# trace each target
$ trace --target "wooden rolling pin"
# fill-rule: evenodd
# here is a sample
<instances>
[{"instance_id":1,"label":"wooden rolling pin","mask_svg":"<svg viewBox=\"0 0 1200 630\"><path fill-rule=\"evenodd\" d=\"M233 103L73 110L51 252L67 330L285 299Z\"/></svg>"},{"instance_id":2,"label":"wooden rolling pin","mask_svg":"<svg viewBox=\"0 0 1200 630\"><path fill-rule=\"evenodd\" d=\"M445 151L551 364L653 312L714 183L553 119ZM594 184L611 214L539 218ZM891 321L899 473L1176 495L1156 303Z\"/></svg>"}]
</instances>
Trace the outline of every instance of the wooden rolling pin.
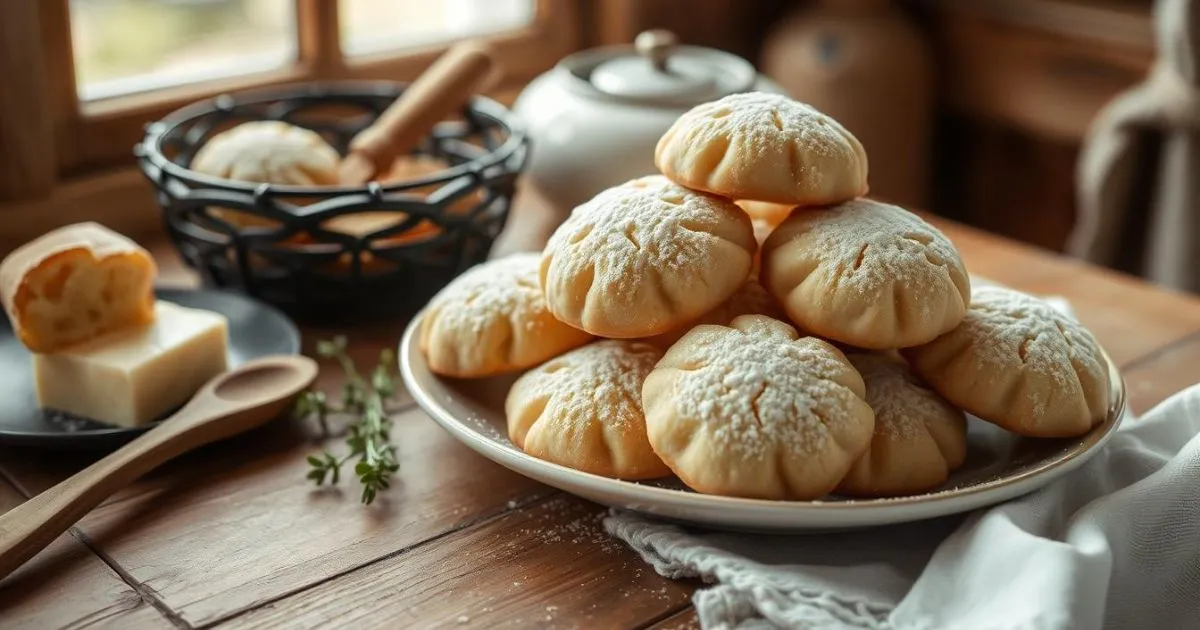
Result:
<instances>
[{"instance_id":1,"label":"wooden rolling pin","mask_svg":"<svg viewBox=\"0 0 1200 630\"><path fill-rule=\"evenodd\" d=\"M491 47L481 42L465 41L454 46L436 61L370 126L358 133L351 142L348 153L341 162L339 176L341 183L348 185L360 185L371 180L379 173L389 170L397 156L409 151L445 116L463 106L473 94L483 91L495 65Z\"/></svg>"}]
</instances>

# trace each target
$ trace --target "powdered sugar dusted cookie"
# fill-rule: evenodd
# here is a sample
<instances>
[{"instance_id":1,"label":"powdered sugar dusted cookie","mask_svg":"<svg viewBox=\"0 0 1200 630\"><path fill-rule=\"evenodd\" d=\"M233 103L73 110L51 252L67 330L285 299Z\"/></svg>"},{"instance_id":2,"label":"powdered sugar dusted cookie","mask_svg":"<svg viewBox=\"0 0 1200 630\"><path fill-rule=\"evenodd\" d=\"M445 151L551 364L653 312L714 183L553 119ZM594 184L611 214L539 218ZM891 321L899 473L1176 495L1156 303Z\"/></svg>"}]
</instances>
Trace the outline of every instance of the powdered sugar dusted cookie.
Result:
<instances>
[{"instance_id":1,"label":"powdered sugar dusted cookie","mask_svg":"<svg viewBox=\"0 0 1200 630\"><path fill-rule=\"evenodd\" d=\"M648 345L630 341L604 340L573 350L522 375L511 388L505 404L510 438L516 445L535 457L594 474L630 480L656 478L669 475L670 471L649 446L640 398L642 383L662 355L660 351Z\"/></svg>"},{"instance_id":2,"label":"powdered sugar dusted cookie","mask_svg":"<svg viewBox=\"0 0 1200 630\"><path fill-rule=\"evenodd\" d=\"M691 488L706 493L769 499L815 499L830 492L869 445L874 424L873 412L865 401L864 382L839 350L819 339L799 336L788 324L756 314L736 318L727 326L697 326L672 347L645 380L642 392L650 444L667 465Z\"/></svg>"},{"instance_id":3,"label":"powdered sugar dusted cookie","mask_svg":"<svg viewBox=\"0 0 1200 630\"><path fill-rule=\"evenodd\" d=\"M442 375L467 378L489 376L527 368L588 342L593 337L555 319L548 311L537 278L539 255L535 253L521 253L483 263L463 273L436 294L425 310L418 344L433 372Z\"/></svg>"},{"instance_id":4,"label":"powdered sugar dusted cookie","mask_svg":"<svg viewBox=\"0 0 1200 630\"><path fill-rule=\"evenodd\" d=\"M817 335L857 347L871 349L902 348L926 343L955 327L963 319L970 296L969 277L952 243L937 229L914 214L896 206L862 199L827 208L794 213L773 232L762 248L762 284L782 303L789 316L801 327Z\"/></svg>"},{"instance_id":5,"label":"powdered sugar dusted cookie","mask_svg":"<svg viewBox=\"0 0 1200 630\"><path fill-rule=\"evenodd\" d=\"M682 185L732 198L794 205L824 205L841 202L867 193L868 158L860 142L838 122L807 105L778 94L751 92L732 95L694 107L679 118L660 139L656 147L655 164L663 174Z\"/></svg>"},{"instance_id":6,"label":"powdered sugar dusted cookie","mask_svg":"<svg viewBox=\"0 0 1200 630\"><path fill-rule=\"evenodd\" d=\"M1093 336L1075 321L1037 298L1006 288L990 286L975 289L965 318L958 327L929 343L903 351L916 373L950 402L972 414L1021 435L1037 437L1069 437L1084 434L1106 417L1110 401L1110 384L1105 357Z\"/></svg>"},{"instance_id":7,"label":"powdered sugar dusted cookie","mask_svg":"<svg viewBox=\"0 0 1200 630\"><path fill-rule=\"evenodd\" d=\"M695 319L722 303L742 285L750 273L752 256L757 248L748 216L728 200L682 188L660 176L648 176L608 189L575 209L550 238L543 253L539 275L549 309L559 319L595 335L613 338L638 338L663 333Z\"/></svg>"},{"instance_id":8,"label":"powdered sugar dusted cookie","mask_svg":"<svg viewBox=\"0 0 1200 630\"><path fill-rule=\"evenodd\" d=\"M221 178L259 183L306 186L336 185L339 181L340 154L316 132L280 121L253 121L244 123L215 135L200 148L190 166L194 171ZM277 222L248 213L231 209L213 208L213 214L237 226L272 226Z\"/></svg>"},{"instance_id":9,"label":"powdered sugar dusted cookie","mask_svg":"<svg viewBox=\"0 0 1200 630\"><path fill-rule=\"evenodd\" d=\"M756 279L749 279L723 303L694 321L662 334L645 339L645 341L661 348L668 348L695 326L705 324L727 325L738 316L750 314L758 314L781 320L786 319L786 315L778 303L762 286Z\"/></svg>"},{"instance_id":10,"label":"powdered sugar dusted cookie","mask_svg":"<svg viewBox=\"0 0 1200 630\"><path fill-rule=\"evenodd\" d=\"M866 388L866 400L875 413L875 429L869 448L855 463L836 489L839 494L866 497L884 497L920 493L945 483L950 472L962 465L966 454L966 415L923 384L902 360L879 354L851 354L847 357L863 378Z\"/></svg>"}]
</instances>

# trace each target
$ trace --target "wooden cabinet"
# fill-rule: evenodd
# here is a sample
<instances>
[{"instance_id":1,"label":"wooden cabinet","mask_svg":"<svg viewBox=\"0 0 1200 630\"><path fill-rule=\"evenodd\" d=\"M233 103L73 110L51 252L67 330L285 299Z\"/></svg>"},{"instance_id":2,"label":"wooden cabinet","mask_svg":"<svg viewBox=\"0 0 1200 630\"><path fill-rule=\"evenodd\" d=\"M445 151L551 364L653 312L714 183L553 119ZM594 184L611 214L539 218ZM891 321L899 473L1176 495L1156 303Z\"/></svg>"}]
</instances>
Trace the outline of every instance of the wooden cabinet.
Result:
<instances>
[{"instance_id":1,"label":"wooden cabinet","mask_svg":"<svg viewBox=\"0 0 1200 630\"><path fill-rule=\"evenodd\" d=\"M1051 249L1061 250L1074 222L1076 169L1079 147L1096 115L1110 100L1145 77L1155 55L1148 2L1122 2L1051 0L978 0L974 2L944 0L921 7L937 52L941 109L938 127L935 212Z\"/></svg>"},{"instance_id":2,"label":"wooden cabinet","mask_svg":"<svg viewBox=\"0 0 1200 630\"><path fill-rule=\"evenodd\" d=\"M1110 99L1142 78L1154 56L1150 42L1116 42L1100 33L1089 36L1050 31L1054 24L1026 25L996 17L946 9L936 16L933 27L943 75L942 93L948 105L958 112L1000 122L1047 139L1076 142L1083 138L1093 117Z\"/></svg>"}]
</instances>

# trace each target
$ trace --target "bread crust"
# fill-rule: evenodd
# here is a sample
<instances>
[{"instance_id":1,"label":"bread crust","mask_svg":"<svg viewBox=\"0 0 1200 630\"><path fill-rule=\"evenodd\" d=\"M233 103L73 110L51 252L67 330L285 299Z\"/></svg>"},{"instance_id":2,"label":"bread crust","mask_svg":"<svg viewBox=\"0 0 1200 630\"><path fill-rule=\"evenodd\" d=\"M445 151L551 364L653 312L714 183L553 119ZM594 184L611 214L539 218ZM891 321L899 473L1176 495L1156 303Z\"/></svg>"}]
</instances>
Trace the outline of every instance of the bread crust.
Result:
<instances>
[{"instance_id":1,"label":"bread crust","mask_svg":"<svg viewBox=\"0 0 1200 630\"><path fill-rule=\"evenodd\" d=\"M16 249L0 265L0 300L20 340L33 352L48 353L89 340L122 327L148 324L154 317L153 281L157 274L157 266L148 252L130 239L95 222L85 222L56 229ZM97 280L94 276L99 269L115 269L130 276L128 296L113 296L127 301L117 305L99 303L81 294L90 291L97 295L104 295L104 286L97 290L83 286L83 282L111 282L111 274ZM95 321L76 332L64 330L59 322L82 316ZM60 311L57 322L46 319L52 311ZM85 313L60 312L64 309L85 309ZM91 273L93 278L75 278L77 273ZM98 309L100 316L92 317L89 308Z\"/></svg>"}]
</instances>

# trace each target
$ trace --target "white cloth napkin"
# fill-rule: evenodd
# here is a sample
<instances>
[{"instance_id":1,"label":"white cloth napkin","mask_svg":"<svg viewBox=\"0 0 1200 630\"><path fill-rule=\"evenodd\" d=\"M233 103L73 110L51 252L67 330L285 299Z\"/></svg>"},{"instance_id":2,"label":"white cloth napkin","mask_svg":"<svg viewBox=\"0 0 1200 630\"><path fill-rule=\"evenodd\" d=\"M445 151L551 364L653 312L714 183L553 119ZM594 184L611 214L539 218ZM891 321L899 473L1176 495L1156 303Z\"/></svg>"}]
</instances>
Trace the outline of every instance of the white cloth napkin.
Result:
<instances>
[{"instance_id":1,"label":"white cloth napkin","mask_svg":"<svg viewBox=\"0 0 1200 630\"><path fill-rule=\"evenodd\" d=\"M1139 419L1128 416L1108 445L1081 468L1033 494L967 515L838 534L771 536L688 530L619 511L605 519L606 530L629 544L662 575L671 578L700 578L713 585L697 591L693 600L703 628L862 628L899 630L1138 629L1167 630L1200 627L1200 438L1200 383L1173 396Z\"/></svg>"}]
</instances>

